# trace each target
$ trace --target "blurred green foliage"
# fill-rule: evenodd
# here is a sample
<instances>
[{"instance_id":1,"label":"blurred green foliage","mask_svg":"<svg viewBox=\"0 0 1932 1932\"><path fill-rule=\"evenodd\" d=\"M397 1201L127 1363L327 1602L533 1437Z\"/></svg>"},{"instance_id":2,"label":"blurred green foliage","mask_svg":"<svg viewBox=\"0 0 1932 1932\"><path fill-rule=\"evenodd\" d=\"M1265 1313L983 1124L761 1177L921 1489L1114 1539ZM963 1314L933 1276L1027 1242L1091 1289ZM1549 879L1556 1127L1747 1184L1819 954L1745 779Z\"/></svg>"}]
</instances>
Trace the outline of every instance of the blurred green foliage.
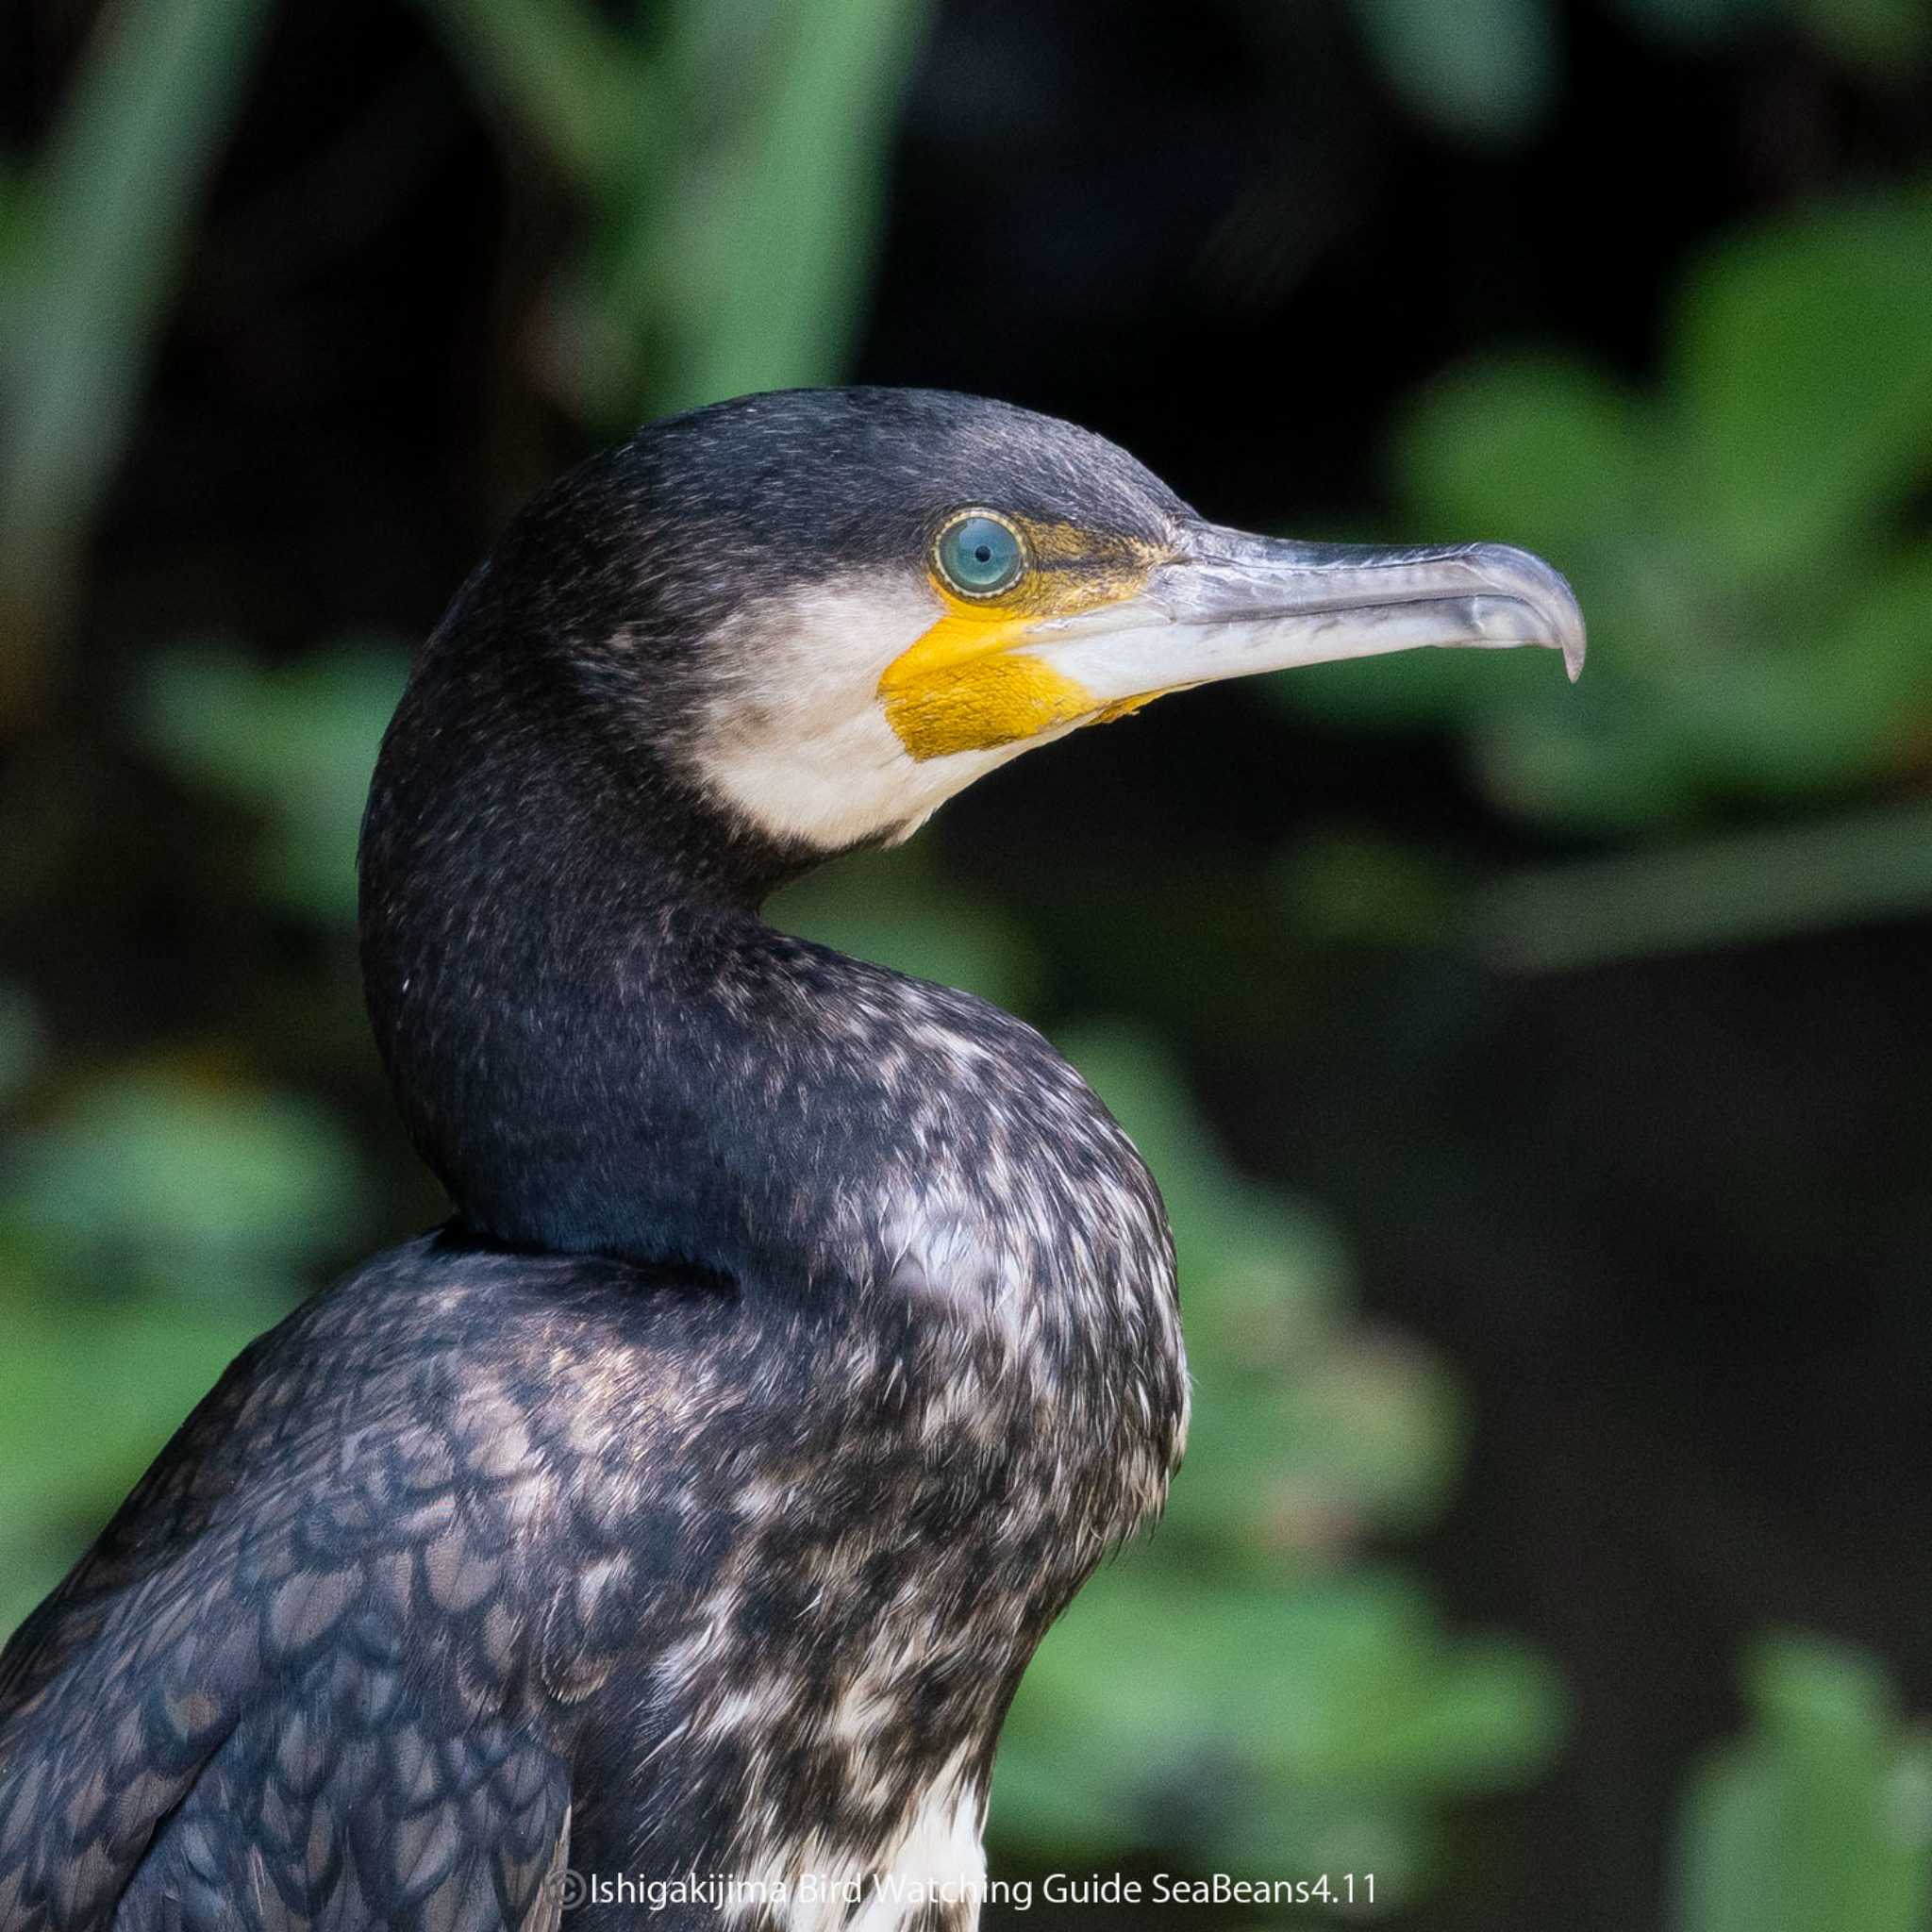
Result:
<instances>
[{"instance_id":1,"label":"blurred green foliage","mask_svg":"<svg viewBox=\"0 0 1932 1932\"><path fill-rule=\"evenodd\" d=\"M1691 1785L1682 1817L1675 1932L1919 1932L1932 1921L1932 1735L1899 1724L1891 1688L1870 1659L1840 1646L1805 1638L1782 1637L1762 1642L1746 1662L1746 1687L1754 1723L1747 1736L1710 1757Z\"/></svg>"},{"instance_id":2,"label":"blurred green foliage","mask_svg":"<svg viewBox=\"0 0 1932 1932\"><path fill-rule=\"evenodd\" d=\"M129 708L134 739L181 776L252 812L262 827L253 870L260 894L289 910L319 920L354 920L356 874L343 858L354 850L376 751L408 676L408 647L373 639L341 641L326 652L273 671L261 669L238 651L179 648L156 654Z\"/></svg>"},{"instance_id":3,"label":"blurred green foliage","mask_svg":"<svg viewBox=\"0 0 1932 1932\"><path fill-rule=\"evenodd\" d=\"M1284 704L1354 728L1453 728L1489 795L1521 819L1575 840L1641 841L1635 853L1483 882L1468 907L1467 931L1481 957L1518 966L1574 965L1635 949L1716 943L1932 900L1923 807L1909 801L1932 759L1932 543L1910 512L1932 479L1932 192L1836 207L1736 235L1693 268L1667 325L1666 373L1655 394L1633 393L1589 366L1537 353L1454 370L1422 394L1398 432L1393 458L1406 529L1484 532L1563 559L1591 620L1589 675L1574 693L1535 674L1542 666L1422 652L1376 667L1322 666L1277 683ZM1817 815L1772 834L1709 834L1740 808L1811 807Z\"/></svg>"},{"instance_id":4,"label":"blurred green foliage","mask_svg":"<svg viewBox=\"0 0 1932 1932\"><path fill-rule=\"evenodd\" d=\"M610 429L740 392L834 380L848 356L860 310L850 296L869 272L896 95L925 15L924 0L828 0L806 9L776 0L695 1L639 11L628 29L579 0L425 0L485 99L502 107L520 136L537 142L574 183L591 211L579 246L553 290L541 358L555 389L586 420Z\"/></svg>"},{"instance_id":5,"label":"blurred green foliage","mask_svg":"<svg viewBox=\"0 0 1932 1932\"><path fill-rule=\"evenodd\" d=\"M53 1583L215 1377L245 1342L295 1304L320 1254L335 1253L362 1231L360 1165L342 1125L316 1103L225 1077L216 1069L155 1064L80 1083L9 1140L0 1196L0 1317L8 1341L0 1355L0 1624L10 1627Z\"/></svg>"},{"instance_id":6,"label":"blurred green foliage","mask_svg":"<svg viewBox=\"0 0 1932 1932\"><path fill-rule=\"evenodd\" d=\"M155 330L172 293L199 192L242 95L248 59L268 9L264 0L148 0L102 11L88 57L35 167L22 181L0 184L0 716L30 698L40 680L40 640L68 594L76 548L119 456Z\"/></svg>"}]
</instances>

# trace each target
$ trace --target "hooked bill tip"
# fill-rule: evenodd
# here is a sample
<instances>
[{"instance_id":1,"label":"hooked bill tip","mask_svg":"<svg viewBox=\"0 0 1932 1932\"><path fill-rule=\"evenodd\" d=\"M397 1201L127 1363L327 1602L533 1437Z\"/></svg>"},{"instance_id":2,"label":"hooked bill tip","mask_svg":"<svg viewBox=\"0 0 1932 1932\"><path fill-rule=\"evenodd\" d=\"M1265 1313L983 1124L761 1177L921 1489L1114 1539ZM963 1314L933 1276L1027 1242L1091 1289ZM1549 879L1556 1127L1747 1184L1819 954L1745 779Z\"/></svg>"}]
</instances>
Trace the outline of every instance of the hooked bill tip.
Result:
<instances>
[{"instance_id":1,"label":"hooked bill tip","mask_svg":"<svg viewBox=\"0 0 1932 1932\"><path fill-rule=\"evenodd\" d=\"M1548 625L1549 636L1542 641L1561 651L1569 682L1576 683L1584 667L1587 652L1587 633L1580 604L1567 579L1541 558L1513 546L1481 543L1469 553L1496 591L1520 599Z\"/></svg>"}]
</instances>

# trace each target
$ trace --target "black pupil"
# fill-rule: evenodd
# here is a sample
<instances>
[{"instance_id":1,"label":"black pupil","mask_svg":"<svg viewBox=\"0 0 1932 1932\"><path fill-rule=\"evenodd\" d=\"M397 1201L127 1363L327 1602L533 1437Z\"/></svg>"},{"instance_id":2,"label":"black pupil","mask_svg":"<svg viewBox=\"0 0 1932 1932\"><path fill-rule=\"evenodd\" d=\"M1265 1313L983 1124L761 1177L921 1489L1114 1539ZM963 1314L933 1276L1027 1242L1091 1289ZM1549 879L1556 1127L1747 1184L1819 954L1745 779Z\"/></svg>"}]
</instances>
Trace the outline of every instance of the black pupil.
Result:
<instances>
[{"instance_id":1,"label":"black pupil","mask_svg":"<svg viewBox=\"0 0 1932 1932\"><path fill-rule=\"evenodd\" d=\"M974 548L974 559L983 564L989 562L992 554L990 544L983 542Z\"/></svg>"}]
</instances>

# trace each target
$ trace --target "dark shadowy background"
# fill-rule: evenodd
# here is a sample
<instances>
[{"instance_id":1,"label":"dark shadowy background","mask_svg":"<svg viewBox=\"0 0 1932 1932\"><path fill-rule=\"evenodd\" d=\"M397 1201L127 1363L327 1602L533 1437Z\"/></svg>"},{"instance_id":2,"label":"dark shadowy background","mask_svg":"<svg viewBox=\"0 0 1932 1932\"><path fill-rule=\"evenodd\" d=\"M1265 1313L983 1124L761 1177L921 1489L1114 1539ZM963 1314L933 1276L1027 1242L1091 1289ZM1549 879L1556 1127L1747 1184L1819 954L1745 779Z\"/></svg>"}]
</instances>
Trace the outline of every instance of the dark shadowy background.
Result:
<instances>
[{"instance_id":1,"label":"dark shadowy background","mask_svg":"<svg viewBox=\"0 0 1932 1932\"><path fill-rule=\"evenodd\" d=\"M803 887L784 914L822 935L1018 1006L1074 1054L1140 1139L1172 1196L1200 1384L1196 1446L1161 1534L1098 1581L1044 1649L1014 1717L993 1807L994 1870L1357 1877L1354 1909L1035 1911L1075 1925L1368 1923L1448 1932L1891 1932L1932 1921L1932 16L1915 0L1202 0L1197 5L590 0L15 0L0 17L0 1629L49 1586L237 1346L331 1273L442 1212L391 1115L355 987L352 841L371 757L413 641L528 490L640 418L736 390L850 377L979 390L1074 418L1128 444L1208 514L1293 534L1512 540L1571 573L1593 625L1590 672L1573 692L1544 655L1422 654L1194 694L1012 766L949 808L917 845Z\"/></svg>"}]
</instances>

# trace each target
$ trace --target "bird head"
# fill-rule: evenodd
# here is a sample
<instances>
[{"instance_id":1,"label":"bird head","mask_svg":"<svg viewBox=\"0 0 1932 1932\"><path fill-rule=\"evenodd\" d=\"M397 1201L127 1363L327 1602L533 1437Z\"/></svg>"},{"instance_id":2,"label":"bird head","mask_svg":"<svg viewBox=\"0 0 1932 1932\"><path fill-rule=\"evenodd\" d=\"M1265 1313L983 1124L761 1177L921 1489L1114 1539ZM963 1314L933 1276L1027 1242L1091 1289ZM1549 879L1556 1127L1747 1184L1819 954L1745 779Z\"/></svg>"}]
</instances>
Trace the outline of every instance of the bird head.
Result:
<instances>
[{"instance_id":1,"label":"bird head","mask_svg":"<svg viewBox=\"0 0 1932 1932\"><path fill-rule=\"evenodd\" d=\"M361 845L361 945L372 1022L417 1143L472 1223L500 1238L626 1254L711 1253L795 1225L791 1206L747 1207L749 1182L720 1148L770 1145L782 1026L758 1033L758 1101L720 1096L724 1039L741 1038L756 1003L729 974L749 946L745 918L774 888L834 853L904 838L947 798L1016 755L1184 688L1252 673L1423 645L1550 645L1581 662L1582 620L1560 576L1514 549L1344 549L1247 535L1206 522L1130 456L1099 436L1013 407L932 391L860 389L754 395L652 425L540 491L463 589L418 660L377 763ZM822 1118L809 1150L774 1159L771 1175L830 1170Z\"/></svg>"},{"instance_id":2,"label":"bird head","mask_svg":"<svg viewBox=\"0 0 1932 1932\"><path fill-rule=\"evenodd\" d=\"M804 859L908 835L945 799L1022 751L1136 710L1158 696L1221 679L1414 647L1546 645L1560 650L1574 678L1585 652L1581 613L1564 579L1526 552L1487 543L1427 549L1312 543L1247 534L1203 520L1135 458L1098 435L1016 407L939 391L852 388L751 395L651 426L540 496L498 551L498 586L525 575L546 602L542 627L570 639L576 667L738 826Z\"/></svg>"}]
</instances>

